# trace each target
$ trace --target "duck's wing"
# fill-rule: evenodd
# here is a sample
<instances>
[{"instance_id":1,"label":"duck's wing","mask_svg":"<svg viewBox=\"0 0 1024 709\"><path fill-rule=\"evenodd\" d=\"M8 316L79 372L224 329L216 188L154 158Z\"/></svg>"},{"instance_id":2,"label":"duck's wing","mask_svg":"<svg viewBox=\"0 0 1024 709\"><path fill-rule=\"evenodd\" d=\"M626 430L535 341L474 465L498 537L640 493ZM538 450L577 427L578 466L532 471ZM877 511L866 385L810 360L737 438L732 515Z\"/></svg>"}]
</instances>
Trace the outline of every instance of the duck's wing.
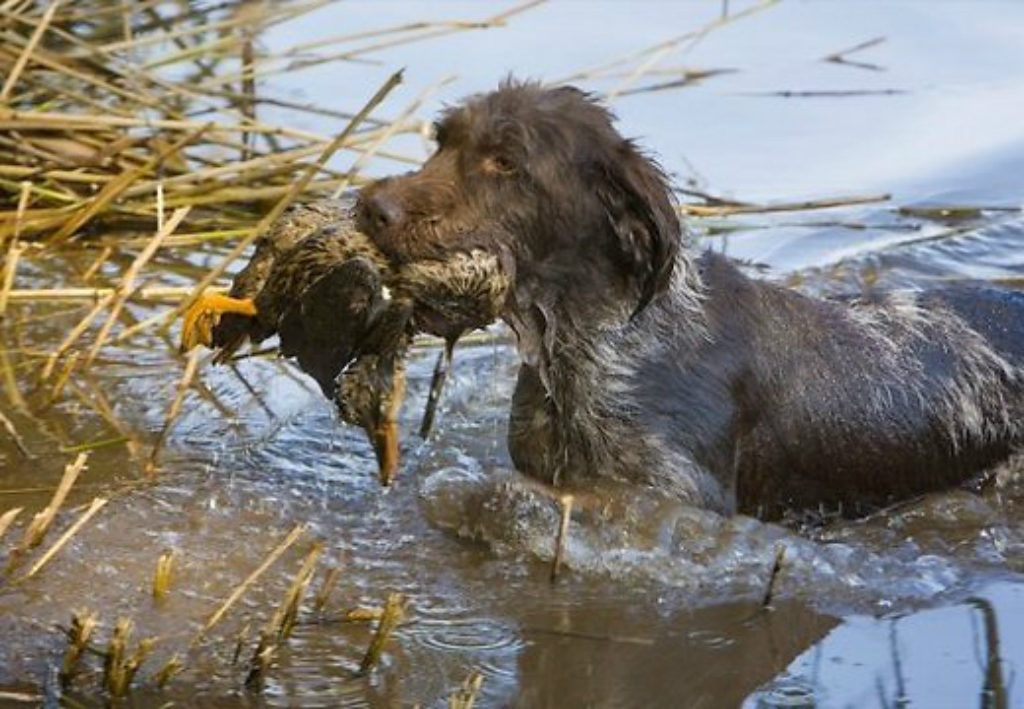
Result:
<instances>
[{"instance_id":1,"label":"duck's wing","mask_svg":"<svg viewBox=\"0 0 1024 709\"><path fill-rule=\"evenodd\" d=\"M351 221L352 197L340 200L326 200L292 205L271 226L265 235L256 241L250 261L236 274L228 296L238 299L251 299L256 297L265 286L279 259L309 237L326 226ZM212 345L222 350L217 360L223 361L230 357L248 338L259 341L268 336L260 322L254 318L225 312L213 329Z\"/></svg>"},{"instance_id":2,"label":"duck's wing","mask_svg":"<svg viewBox=\"0 0 1024 709\"><path fill-rule=\"evenodd\" d=\"M296 358L301 369L317 381L326 396L333 399L335 395L335 380L342 370L357 356L377 315L386 306L380 274L374 262L357 256L337 264L318 279L284 309L278 323L282 355Z\"/></svg>"}]
</instances>

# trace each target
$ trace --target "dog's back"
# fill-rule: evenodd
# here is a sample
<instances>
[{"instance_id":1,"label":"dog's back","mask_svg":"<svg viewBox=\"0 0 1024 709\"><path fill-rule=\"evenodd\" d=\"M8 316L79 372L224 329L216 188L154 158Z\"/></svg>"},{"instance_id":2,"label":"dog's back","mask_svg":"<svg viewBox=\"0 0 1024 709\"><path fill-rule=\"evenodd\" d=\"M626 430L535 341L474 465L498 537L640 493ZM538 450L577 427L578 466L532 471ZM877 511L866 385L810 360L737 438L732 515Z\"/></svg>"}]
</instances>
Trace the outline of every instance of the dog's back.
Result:
<instances>
[{"instance_id":1,"label":"dog's back","mask_svg":"<svg viewBox=\"0 0 1024 709\"><path fill-rule=\"evenodd\" d=\"M986 288L950 287L923 294L891 294L875 302L841 303L815 299L745 276L723 258L708 254L702 259L707 336L697 349L688 342L649 358L636 377L637 405L653 411L647 420L671 446L681 447L726 488L739 511L773 517L788 509L824 506L855 514L900 498L965 482L1006 458L1024 438L1024 295Z\"/></svg>"}]
</instances>

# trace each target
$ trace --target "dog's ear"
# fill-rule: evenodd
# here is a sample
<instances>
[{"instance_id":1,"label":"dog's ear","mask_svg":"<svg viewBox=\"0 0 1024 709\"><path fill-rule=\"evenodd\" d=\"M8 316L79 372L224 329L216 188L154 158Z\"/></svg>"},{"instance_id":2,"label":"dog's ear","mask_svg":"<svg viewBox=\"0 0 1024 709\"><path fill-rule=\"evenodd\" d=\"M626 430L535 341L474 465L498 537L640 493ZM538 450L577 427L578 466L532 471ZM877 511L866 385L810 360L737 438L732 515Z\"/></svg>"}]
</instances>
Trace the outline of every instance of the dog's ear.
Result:
<instances>
[{"instance_id":1,"label":"dog's ear","mask_svg":"<svg viewBox=\"0 0 1024 709\"><path fill-rule=\"evenodd\" d=\"M654 297L668 289L681 239L681 226L670 197L667 177L655 162L642 154L630 141L622 141L615 152L602 162L596 193L603 204L614 236L616 250L629 278L639 294L639 300L633 312L633 318L644 310Z\"/></svg>"}]
</instances>

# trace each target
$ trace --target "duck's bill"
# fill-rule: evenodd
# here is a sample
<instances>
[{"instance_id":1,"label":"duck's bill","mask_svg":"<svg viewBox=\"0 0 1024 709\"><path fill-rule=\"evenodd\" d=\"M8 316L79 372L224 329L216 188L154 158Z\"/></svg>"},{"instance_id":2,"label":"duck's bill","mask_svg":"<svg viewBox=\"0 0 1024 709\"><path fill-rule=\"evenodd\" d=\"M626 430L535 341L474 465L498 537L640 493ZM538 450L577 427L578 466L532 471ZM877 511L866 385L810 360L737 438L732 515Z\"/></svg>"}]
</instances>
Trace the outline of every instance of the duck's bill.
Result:
<instances>
[{"instance_id":1,"label":"duck's bill","mask_svg":"<svg viewBox=\"0 0 1024 709\"><path fill-rule=\"evenodd\" d=\"M379 468L379 477L382 485L388 487L392 484L398 468L400 460L398 423L394 421L386 421L376 428L371 434Z\"/></svg>"}]
</instances>

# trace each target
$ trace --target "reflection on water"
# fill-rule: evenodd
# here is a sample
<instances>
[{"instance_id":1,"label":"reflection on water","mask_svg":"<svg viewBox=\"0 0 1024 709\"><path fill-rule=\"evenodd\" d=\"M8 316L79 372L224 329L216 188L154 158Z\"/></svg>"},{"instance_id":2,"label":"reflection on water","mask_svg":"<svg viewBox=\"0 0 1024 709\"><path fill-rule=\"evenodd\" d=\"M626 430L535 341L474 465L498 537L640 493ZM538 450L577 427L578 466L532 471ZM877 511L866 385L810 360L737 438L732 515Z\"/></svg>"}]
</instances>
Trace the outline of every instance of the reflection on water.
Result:
<instances>
[{"instance_id":1,"label":"reflection on water","mask_svg":"<svg viewBox=\"0 0 1024 709\"><path fill-rule=\"evenodd\" d=\"M821 705L962 707L971 706L998 708L1016 706L1011 700L1014 676L1012 658L1021 656L1022 619L1024 615L1024 593L1019 584L995 582L958 605L880 619L856 616L849 618L792 662L785 672L746 701L745 707L776 707Z\"/></svg>"},{"instance_id":2,"label":"reflection on water","mask_svg":"<svg viewBox=\"0 0 1024 709\"><path fill-rule=\"evenodd\" d=\"M434 440L414 438L435 352L419 350L409 368L412 394L403 414L405 466L393 491L380 491L372 455L360 434L342 427L308 382L266 359L239 362L237 370L208 368L170 437L158 485L136 486L138 461L124 444L97 449L69 505L103 492L113 500L39 579L0 591L0 688L37 691L60 661L64 640L54 629L80 607L100 612L104 640L117 617L133 617L138 637L158 637L136 705L229 706L439 706L474 667L486 677L478 706L607 706L1014 706L1024 653L1024 475L1012 466L986 494L940 494L870 519L807 530L719 517L637 490L601 488L573 516L562 578L548 582L558 512L550 496L510 474L503 436L516 355L502 333L491 342L461 349ZM737 22L670 57L660 81L687 69L737 69L684 89L624 95L616 103L627 133L641 135L683 185L752 200L892 190L900 206L966 201L990 208L1019 203L1023 139L1017 124L1024 53L1012 28L1024 24L1024 8L1014 4L930 4L875 3L869 14L857 3L781 4ZM767 275L817 293L853 292L866 287L921 286L947 278L1024 278L1024 224L1016 214L988 208L955 217L867 206L834 212L750 217L698 224L708 246L773 266ZM697 27L719 15L716 3L546 4L499 29L455 36L451 44L396 47L381 67L337 63L307 71L300 86L262 87L345 110L398 63L417 87L452 69L463 75L442 98L492 86L508 68L525 75L562 76ZM0 506L37 509L47 500L74 443L111 439L114 419L148 442L158 432L181 365L156 341L104 350L104 359L49 408L29 379L37 349L50 347L81 315L77 309L40 305L0 331L1 400L39 457L22 465L6 438L0 438ZM243 690L244 666L232 662L238 637L250 653L257 630L280 600L314 537L325 542L326 565L342 571L322 614L307 609L258 697ZM266 33L268 47L289 47L331 24L355 31L424 15L423 3L348 3L337 4ZM372 628L342 619L351 607L377 605L393 589L408 595L412 609L377 673L355 677ZM207 617L299 521L310 533L258 582L198 648L188 645ZM47 285L89 259L70 254L21 272L22 286ZM168 599L155 605L149 591L156 559L167 548L180 559ZM880 71L818 61L832 52L881 35L887 40L855 56L885 68ZM796 99L761 93L821 89L901 89L899 95ZM184 672L162 693L153 688L152 673L177 652L187 660ZM758 607L778 545L787 550L770 611ZM479 3L441 3L444 17L476 17ZM599 90L612 90L621 76L581 80ZM95 688L98 662L93 658L80 686ZM377 172L398 169L381 160Z\"/></svg>"}]
</instances>

